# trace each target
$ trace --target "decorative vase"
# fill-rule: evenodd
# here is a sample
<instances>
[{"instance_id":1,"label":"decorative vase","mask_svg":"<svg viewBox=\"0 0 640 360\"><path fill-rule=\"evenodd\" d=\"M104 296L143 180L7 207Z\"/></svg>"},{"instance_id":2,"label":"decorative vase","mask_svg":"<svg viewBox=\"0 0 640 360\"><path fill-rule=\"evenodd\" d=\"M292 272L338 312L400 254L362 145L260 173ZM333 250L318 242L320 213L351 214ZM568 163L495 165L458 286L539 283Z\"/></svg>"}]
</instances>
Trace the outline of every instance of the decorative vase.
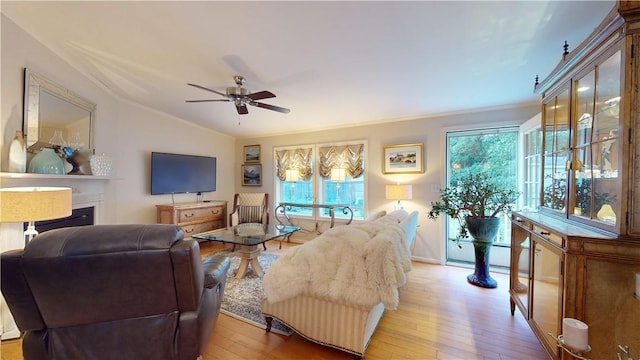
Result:
<instances>
[{"instance_id":1,"label":"decorative vase","mask_svg":"<svg viewBox=\"0 0 640 360\"><path fill-rule=\"evenodd\" d=\"M15 138L11 141L9 152L9 172L24 173L26 170L26 147L23 136L22 131L17 130L15 134Z\"/></svg>"},{"instance_id":2,"label":"decorative vase","mask_svg":"<svg viewBox=\"0 0 640 360\"><path fill-rule=\"evenodd\" d=\"M54 134L50 140L49 139L49 143L52 145L56 145L60 147L63 147L67 145L67 144L62 135L62 131L60 130L54 130Z\"/></svg>"},{"instance_id":3,"label":"decorative vase","mask_svg":"<svg viewBox=\"0 0 640 360\"><path fill-rule=\"evenodd\" d=\"M62 160L56 153L53 149L49 148L43 148L40 152L33 157L30 162L28 168L28 173L55 174L64 175L65 171L64 164Z\"/></svg>"},{"instance_id":4,"label":"decorative vase","mask_svg":"<svg viewBox=\"0 0 640 360\"><path fill-rule=\"evenodd\" d=\"M91 173L95 176L110 176L112 169L112 158L108 155L103 153L99 155L93 155L90 160Z\"/></svg>"},{"instance_id":5,"label":"decorative vase","mask_svg":"<svg viewBox=\"0 0 640 360\"><path fill-rule=\"evenodd\" d=\"M489 263L490 251L495 238L499 230L500 222L500 218L493 217L485 218L472 217L468 216L465 219L469 233L474 239L473 243L475 254L475 264L474 273L467 277L468 282L474 285L486 288L497 288L497 281L490 276L489 269Z\"/></svg>"}]
</instances>

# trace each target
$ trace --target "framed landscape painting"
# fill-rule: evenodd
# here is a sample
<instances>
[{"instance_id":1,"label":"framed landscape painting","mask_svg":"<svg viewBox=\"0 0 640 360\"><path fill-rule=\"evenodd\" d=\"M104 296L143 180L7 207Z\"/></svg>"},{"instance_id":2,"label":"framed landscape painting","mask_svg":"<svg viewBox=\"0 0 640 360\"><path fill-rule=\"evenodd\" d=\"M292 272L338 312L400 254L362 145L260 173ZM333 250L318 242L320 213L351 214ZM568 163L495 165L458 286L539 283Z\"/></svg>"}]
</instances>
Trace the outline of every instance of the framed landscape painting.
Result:
<instances>
[{"instance_id":1,"label":"framed landscape painting","mask_svg":"<svg viewBox=\"0 0 640 360\"><path fill-rule=\"evenodd\" d=\"M256 162L257 163L261 161L261 149L260 145L245 145L244 148L244 162L248 163L252 163Z\"/></svg>"},{"instance_id":2,"label":"framed landscape painting","mask_svg":"<svg viewBox=\"0 0 640 360\"><path fill-rule=\"evenodd\" d=\"M246 164L241 166L242 176L242 186L261 186L261 181L262 171L261 164Z\"/></svg>"},{"instance_id":3,"label":"framed landscape painting","mask_svg":"<svg viewBox=\"0 0 640 360\"><path fill-rule=\"evenodd\" d=\"M414 144L394 145L384 146L383 155L383 174L419 173L424 173L423 162L423 144L419 143L420 144Z\"/></svg>"}]
</instances>

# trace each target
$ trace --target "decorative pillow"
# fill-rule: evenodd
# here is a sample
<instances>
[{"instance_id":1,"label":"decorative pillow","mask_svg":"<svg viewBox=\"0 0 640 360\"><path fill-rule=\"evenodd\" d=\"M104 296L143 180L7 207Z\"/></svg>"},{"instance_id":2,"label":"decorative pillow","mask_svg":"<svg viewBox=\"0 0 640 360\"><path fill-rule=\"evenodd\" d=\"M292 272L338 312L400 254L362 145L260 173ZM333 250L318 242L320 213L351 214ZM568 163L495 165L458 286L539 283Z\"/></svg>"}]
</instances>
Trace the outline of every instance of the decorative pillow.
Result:
<instances>
[{"instance_id":1,"label":"decorative pillow","mask_svg":"<svg viewBox=\"0 0 640 360\"><path fill-rule=\"evenodd\" d=\"M405 231L406 241L408 248L411 248L413 242L416 235L418 225L419 215L419 211L414 211L400 222L400 226L402 226Z\"/></svg>"},{"instance_id":2,"label":"decorative pillow","mask_svg":"<svg viewBox=\"0 0 640 360\"><path fill-rule=\"evenodd\" d=\"M238 205L238 218L240 223L262 223L263 206L252 206Z\"/></svg>"},{"instance_id":3,"label":"decorative pillow","mask_svg":"<svg viewBox=\"0 0 640 360\"><path fill-rule=\"evenodd\" d=\"M399 223L401 221L408 216L408 212L407 211L403 209L398 209L400 210L395 210L387 214L387 216L390 216L397 219Z\"/></svg>"},{"instance_id":4,"label":"decorative pillow","mask_svg":"<svg viewBox=\"0 0 640 360\"><path fill-rule=\"evenodd\" d=\"M381 217L386 215L386 210L383 210L379 211L372 213L363 220L367 221L374 221L380 218Z\"/></svg>"},{"instance_id":5,"label":"decorative pillow","mask_svg":"<svg viewBox=\"0 0 640 360\"><path fill-rule=\"evenodd\" d=\"M380 222L388 224L399 224L400 222L397 218L388 214L384 216L383 216L376 220L376 222Z\"/></svg>"}]
</instances>

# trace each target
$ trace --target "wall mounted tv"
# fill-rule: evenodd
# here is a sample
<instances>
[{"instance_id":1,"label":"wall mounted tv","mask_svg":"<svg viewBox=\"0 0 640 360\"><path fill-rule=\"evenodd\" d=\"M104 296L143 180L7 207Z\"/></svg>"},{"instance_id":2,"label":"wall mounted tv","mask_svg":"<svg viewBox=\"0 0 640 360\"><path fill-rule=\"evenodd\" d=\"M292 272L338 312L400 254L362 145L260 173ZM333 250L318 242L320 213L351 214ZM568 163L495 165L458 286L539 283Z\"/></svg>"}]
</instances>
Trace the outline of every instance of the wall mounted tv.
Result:
<instances>
[{"instance_id":1,"label":"wall mounted tv","mask_svg":"<svg viewBox=\"0 0 640 360\"><path fill-rule=\"evenodd\" d=\"M168 194L212 192L216 190L216 157L151 152L151 195Z\"/></svg>"}]
</instances>

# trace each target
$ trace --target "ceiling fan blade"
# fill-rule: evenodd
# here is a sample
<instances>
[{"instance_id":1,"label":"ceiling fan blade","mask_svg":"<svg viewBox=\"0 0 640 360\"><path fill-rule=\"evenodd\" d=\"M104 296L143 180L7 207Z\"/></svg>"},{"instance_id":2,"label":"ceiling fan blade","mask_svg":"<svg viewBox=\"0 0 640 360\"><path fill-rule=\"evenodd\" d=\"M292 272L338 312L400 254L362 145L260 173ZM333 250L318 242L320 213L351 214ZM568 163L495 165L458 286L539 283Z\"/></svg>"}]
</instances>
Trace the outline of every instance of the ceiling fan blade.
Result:
<instances>
[{"instance_id":1,"label":"ceiling fan blade","mask_svg":"<svg viewBox=\"0 0 640 360\"><path fill-rule=\"evenodd\" d=\"M253 100L259 100L263 99L276 97L276 95L268 91L259 91L261 92L252 93L245 96Z\"/></svg>"},{"instance_id":2,"label":"ceiling fan blade","mask_svg":"<svg viewBox=\"0 0 640 360\"><path fill-rule=\"evenodd\" d=\"M283 113L289 113L290 111L290 109L285 108L272 105L268 104L261 103L253 101L253 102L248 103L251 105L271 110L276 111Z\"/></svg>"},{"instance_id":3,"label":"ceiling fan blade","mask_svg":"<svg viewBox=\"0 0 640 360\"><path fill-rule=\"evenodd\" d=\"M185 101L189 103L206 102L228 102L232 100L226 99L210 99L208 100L187 100Z\"/></svg>"},{"instance_id":4,"label":"ceiling fan blade","mask_svg":"<svg viewBox=\"0 0 640 360\"><path fill-rule=\"evenodd\" d=\"M215 93L224 97L227 97L227 94L211 89L195 84L189 83L186 85L189 85L203 90L208 91Z\"/></svg>"},{"instance_id":5,"label":"ceiling fan blade","mask_svg":"<svg viewBox=\"0 0 640 360\"><path fill-rule=\"evenodd\" d=\"M236 107L238 114L242 115L244 114L248 114L248 110L246 106L247 105L236 105Z\"/></svg>"}]
</instances>

